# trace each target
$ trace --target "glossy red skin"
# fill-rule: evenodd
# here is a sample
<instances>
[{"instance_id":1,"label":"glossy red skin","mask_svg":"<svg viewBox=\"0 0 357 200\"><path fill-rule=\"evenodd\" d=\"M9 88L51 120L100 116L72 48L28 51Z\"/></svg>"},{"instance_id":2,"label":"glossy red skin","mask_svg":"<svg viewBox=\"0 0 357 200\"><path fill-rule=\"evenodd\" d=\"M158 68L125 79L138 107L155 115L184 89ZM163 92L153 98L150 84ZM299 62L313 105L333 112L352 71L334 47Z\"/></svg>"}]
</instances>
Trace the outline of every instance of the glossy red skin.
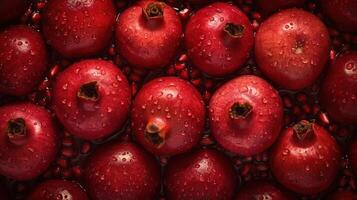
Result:
<instances>
[{"instance_id":1,"label":"glossy red skin","mask_svg":"<svg viewBox=\"0 0 357 200\"><path fill-rule=\"evenodd\" d=\"M254 41L253 34L253 29L246 15L240 10L237 7L227 3L214 3L198 10L190 19L186 26L185 35L185 45L188 51L188 54L193 64L198 68L207 74L213 76L222 76L230 74L241 67L248 57ZM243 36L234 42L225 42L226 40L224 36L224 28L227 23L232 23L242 25L246 28L245 29Z\"/></svg>"},{"instance_id":2,"label":"glossy red skin","mask_svg":"<svg viewBox=\"0 0 357 200\"><path fill-rule=\"evenodd\" d=\"M151 3L156 1L148 0L140 1L128 8L122 13L119 15L116 26L116 42L119 53L134 67L152 69L164 67L170 63L174 57L180 43L182 35L182 27L180 19L175 10L165 3L161 2L164 8L163 11L163 21L156 27L151 26L143 13L143 8L145 8Z\"/></svg>"},{"instance_id":3,"label":"glossy red skin","mask_svg":"<svg viewBox=\"0 0 357 200\"><path fill-rule=\"evenodd\" d=\"M357 194L351 191L338 191L330 195L329 196L328 200L357 200Z\"/></svg>"},{"instance_id":4,"label":"glossy red skin","mask_svg":"<svg viewBox=\"0 0 357 200\"><path fill-rule=\"evenodd\" d=\"M69 181L63 180L57 179L59 180L53 179L55 180L50 180L43 182L36 187L35 188L27 198L27 200L53 200L57 199L64 200L88 200L87 194L86 193L84 189L77 183Z\"/></svg>"},{"instance_id":5,"label":"glossy red skin","mask_svg":"<svg viewBox=\"0 0 357 200\"><path fill-rule=\"evenodd\" d=\"M287 188L298 193L308 195L316 194L328 188L334 180L339 170L341 154L339 147L334 138L322 127L316 124L312 125L315 136L312 140L307 142L305 141L299 144L295 135L294 135L292 127L285 129L274 147L270 157L271 165L271 169L277 181L278 181Z\"/></svg>"},{"instance_id":6,"label":"glossy red skin","mask_svg":"<svg viewBox=\"0 0 357 200\"><path fill-rule=\"evenodd\" d=\"M348 124L357 124L357 77L357 51L355 51L339 56L331 66L327 75L322 85L321 94L321 102L323 106L327 111L330 116L337 121L341 123Z\"/></svg>"},{"instance_id":7,"label":"glossy red skin","mask_svg":"<svg viewBox=\"0 0 357 200\"><path fill-rule=\"evenodd\" d=\"M18 96L25 95L33 91L42 79L47 68L47 52L44 41L39 33L31 28L23 25L16 26L10 27L0 33L0 93Z\"/></svg>"},{"instance_id":8,"label":"glossy red skin","mask_svg":"<svg viewBox=\"0 0 357 200\"><path fill-rule=\"evenodd\" d=\"M20 17L20 15L24 13L28 5L28 1L26 0L3 0L1 1L0 2L0 24L6 23L19 17Z\"/></svg>"},{"instance_id":9,"label":"glossy red skin","mask_svg":"<svg viewBox=\"0 0 357 200\"><path fill-rule=\"evenodd\" d=\"M350 146L349 156L351 164L354 174L357 174L357 140L355 139Z\"/></svg>"},{"instance_id":10,"label":"glossy red skin","mask_svg":"<svg viewBox=\"0 0 357 200\"><path fill-rule=\"evenodd\" d=\"M45 171L50 164L55 158L58 148L57 142L58 138L56 134L56 128L52 121L52 118L49 112L43 108L29 103L20 103L0 107L0 174L13 179L21 181L29 180L35 178ZM27 131L27 137L23 145L15 145L10 142L6 132L8 120L22 118L25 120Z\"/></svg>"},{"instance_id":11,"label":"glossy red skin","mask_svg":"<svg viewBox=\"0 0 357 200\"><path fill-rule=\"evenodd\" d=\"M353 0L320 0L322 10L334 23L340 30L350 32L357 32L357 1Z\"/></svg>"},{"instance_id":12,"label":"glossy red skin","mask_svg":"<svg viewBox=\"0 0 357 200\"><path fill-rule=\"evenodd\" d=\"M307 0L257 0L256 2L259 10L261 14L266 15L268 15L272 13L281 9L284 9L294 7L302 7L306 1Z\"/></svg>"},{"instance_id":13,"label":"glossy red skin","mask_svg":"<svg viewBox=\"0 0 357 200\"><path fill-rule=\"evenodd\" d=\"M198 143L201 137L205 121L205 107L200 94L190 83L182 79L174 77L162 77L153 80L144 85L137 95L134 101L131 114L131 117L133 132L138 142L142 145L149 151L157 155L161 155L170 156L188 151ZM165 120L166 120L169 128L169 131L165 139L165 143L159 148L158 148L147 140L144 135L145 127L149 120L156 117Z\"/></svg>"},{"instance_id":14,"label":"glossy red skin","mask_svg":"<svg viewBox=\"0 0 357 200\"><path fill-rule=\"evenodd\" d=\"M256 200L254 199L261 200L267 199L272 200L288 200L295 199L290 196L289 196L283 191L274 184L268 181L251 181L238 190L238 195L234 198L237 200Z\"/></svg>"},{"instance_id":15,"label":"glossy red skin","mask_svg":"<svg viewBox=\"0 0 357 200\"><path fill-rule=\"evenodd\" d=\"M84 169L84 178L90 197L94 200L115 200L122 199L129 200L146 199L148 200L157 198L160 187L160 169L159 165L153 156L149 154L140 147L132 143L112 143L103 146L91 155Z\"/></svg>"},{"instance_id":16,"label":"glossy red skin","mask_svg":"<svg viewBox=\"0 0 357 200\"><path fill-rule=\"evenodd\" d=\"M255 46L255 54L257 63L259 67L264 74L283 88L295 90L301 89L311 85L319 76L328 60L329 56L330 41L328 31L324 24L317 17L310 13L299 9L287 9L275 14L262 23L256 35ZM296 50L296 44L303 41L304 45L301 52Z\"/></svg>"},{"instance_id":17,"label":"glossy red skin","mask_svg":"<svg viewBox=\"0 0 357 200\"><path fill-rule=\"evenodd\" d=\"M104 50L108 47L111 41L116 12L112 0L52 0L47 2L43 13L42 22L42 30L49 45L50 45L57 51L64 56L69 58L86 57L96 55Z\"/></svg>"},{"instance_id":18,"label":"glossy red skin","mask_svg":"<svg viewBox=\"0 0 357 200\"><path fill-rule=\"evenodd\" d=\"M92 140L104 138L112 134L122 126L126 120L131 102L131 95L128 82L121 70L109 61L97 60L83 60L70 66L57 76L53 89L53 104L56 115L65 128L71 133L83 139ZM93 110L88 110L84 109L81 102L77 96L77 92L82 85L93 81L97 81L99 89L99 101L94 105Z\"/></svg>"},{"instance_id":19,"label":"glossy red skin","mask_svg":"<svg viewBox=\"0 0 357 200\"><path fill-rule=\"evenodd\" d=\"M279 135L283 122L283 105L278 93L269 83L259 77L251 75L245 75L234 79L226 83L213 94L209 105L210 125L213 136L220 145L226 149L239 155L250 156L262 152L272 145ZM231 106L236 103L244 104L246 101L253 107L250 115L242 122L232 120L229 115Z\"/></svg>"},{"instance_id":20,"label":"glossy red skin","mask_svg":"<svg viewBox=\"0 0 357 200\"><path fill-rule=\"evenodd\" d=\"M195 199L196 200L216 199L225 200L232 199L236 188L236 175L233 166L227 157L215 150L207 149L203 149L191 153L180 155L169 160L165 173L165 188L168 199L173 200Z\"/></svg>"}]
</instances>

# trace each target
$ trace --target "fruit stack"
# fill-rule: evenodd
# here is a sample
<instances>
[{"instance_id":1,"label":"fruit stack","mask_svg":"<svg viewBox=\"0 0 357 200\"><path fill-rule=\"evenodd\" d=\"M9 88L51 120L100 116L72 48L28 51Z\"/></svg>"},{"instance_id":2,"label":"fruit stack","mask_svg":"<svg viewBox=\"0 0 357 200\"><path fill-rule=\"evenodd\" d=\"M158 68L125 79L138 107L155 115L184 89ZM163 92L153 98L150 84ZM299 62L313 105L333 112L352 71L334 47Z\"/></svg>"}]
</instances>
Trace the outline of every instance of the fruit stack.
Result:
<instances>
[{"instance_id":1,"label":"fruit stack","mask_svg":"<svg viewBox=\"0 0 357 200\"><path fill-rule=\"evenodd\" d=\"M0 200L7 200L179 200L310 200L314 199L343 200L357 200L357 0L244 0L226 1L202 0L0 0Z\"/></svg>"}]
</instances>

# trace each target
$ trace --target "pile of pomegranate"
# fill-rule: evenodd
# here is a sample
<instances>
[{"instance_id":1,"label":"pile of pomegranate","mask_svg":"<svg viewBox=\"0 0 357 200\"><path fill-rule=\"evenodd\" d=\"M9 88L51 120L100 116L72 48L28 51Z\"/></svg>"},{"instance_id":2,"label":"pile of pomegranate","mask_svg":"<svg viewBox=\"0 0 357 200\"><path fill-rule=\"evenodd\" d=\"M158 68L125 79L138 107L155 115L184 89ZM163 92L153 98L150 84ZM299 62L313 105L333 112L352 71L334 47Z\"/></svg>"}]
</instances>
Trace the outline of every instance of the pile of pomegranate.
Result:
<instances>
[{"instance_id":1,"label":"pile of pomegranate","mask_svg":"<svg viewBox=\"0 0 357 200\"><path fill-rule=\"evenodd\" d=\"M0 0L0 200L253 200L357 200L357 85L357 0L245 0L225 1L203 0Z\"/></svg>"}]
</instances>

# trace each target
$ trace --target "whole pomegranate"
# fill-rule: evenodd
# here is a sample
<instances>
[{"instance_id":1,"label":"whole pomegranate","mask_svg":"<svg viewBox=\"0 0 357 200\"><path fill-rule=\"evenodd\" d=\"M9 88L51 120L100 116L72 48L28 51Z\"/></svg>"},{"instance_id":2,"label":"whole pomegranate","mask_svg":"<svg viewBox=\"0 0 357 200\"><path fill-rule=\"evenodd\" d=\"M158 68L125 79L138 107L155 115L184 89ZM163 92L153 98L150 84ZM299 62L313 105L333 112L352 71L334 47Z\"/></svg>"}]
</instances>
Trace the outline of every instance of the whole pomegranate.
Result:
<instances>
[{"instance_id":1,"label":"whole pomegranate","mask_svg":"<svg viewBox=\"0 0 357 200\"><path fill-rule=\"evenodd\" d=\"M294 199L279 188L274 184L268 181L251 181L247 183L241 188L240 188L238 193L235 199L238 200L290 200Z\"/></svg>"},{"instance_id":2,"label":"whole pomegranate","mask_svg":"<svg viewBox=\"0 0 357 200\"><path fill-rule=\"evenodd\" d=\"M38 32L27 26L22 25L18 25L4 29L0 34L0 93L18 96L25 95L33 91L42 79L47 69L47 51L45 45L41 36Z\"/></svg>"},{"instance_id":3,"label":"whole pomegranate","mask_svg":"<svg viewBox=\"0 0 357 200\"><path fill-rule=\"evenodd\" d=\"M149 154L139 147L131 143L111 143L101 147L92 154L87 162L84 172L84 178L90 197L94 200L119 200L117 199L134 200L143 199L152 200L157 198L160 187L160 169L159 165L153 156Z\"/></svg>"},{"instance_id":4,"label":"whole pomegranate","mask_svg":"<svg viewBox=\"0 0 357 200\"><path fill-rule=\"evenodd\" d=\"M328 196L327 200L357 200L357 194L355 192L349 191L338 191Z\"/></svg>"},{"instance_id":5,"label":"whole pomegranate","mask_svg":"<svg viewBox=\"0 0 357 200\"><path fill-rule=\"evenodd\" d=\"M227 200L232 199L236 186L236 176L232 163L223 155L215 150L207 149L203 149L188 154L180 155L169 160L165 173L165 186L168 198L168 199L173 200L193 199L197 200L216 199Z\"/></svg>"},{"instance_id":6,"label":"whole pomegranate","mask_svg":"<svg viewBox=\"0 0 357 200\"><path fill-rule=\"evenodd\" d=\"M110 62L101 60L84 60L70 66L57 76L53 89L53 104L56 115L67 130L71 133L81 138L89 140L100 139L109 136L119 129L125 123L131 102L131 95L128 82L120 69Z\"/></svg>"},{"instance_id":7,"label":"whole pomegranate","mask_svg":"<svg viewBox=\"0 0 357 200\"><path fill-rule=\"evenodd\" d=\"M275 14L262 23L256 35L255 44L255 50L256 62L263 73L270 79L285 88L295 90L301 89L311 85L319 76L328 60L329 56L330 40L328 30L318 17L308 12L297 9L288 9Z\"/></svg>"},{"instance_id":8,"label":"whole pomegranate","mask_svg":"<svg viewBox=\"0 0 357 200\"><path fill-rule=\"evenodd\" d=\"M249 156L260 153L270 147L278 137L283 123L283 109L282 102L277 91L268 83L264 80L256 76L250 75L245 75L236 78L226 83L213 94L209 106L210 124L212 133L219 144L229 151L245 156Z\"/></svg>"},{"instance_id":9,"label":"whole pomegranate","mask_svg":"<svg viewBox=\"0 0 357 200\"><path fill-rule=\"evenodd\" d=\"M69 58L86 57L95 55L103 51L110 43L112 36L113 28L115 21L115 8L112 0L49 0L46 4L43 14L42 21L42 30L47 41L50 46L64 56Z\"/></svg>"},{"instance_id":10,"label":"whole pomegranate","mask_svg":"<svg viewBox=\"0 0 357 200\"><path fill-rule=\"evenodd\" d=\"M307 195L316 194L328 188L334 180L339 169L341 154L339 147L334 138L322 127L314 123L311 123L305 120L303 120L293 126L285 129L274 147L270 157L271 165L271 169L274 175L279 182L289 189L298 193Z\"/></svg>"},{"instance_id":11,"label":"whole pomegranate","mask_svg":"<svg viewBox=\"0 0 357 200\"><path fill-rule=\"evenodd\" d=\"M116 27L116 40L118 51L129 63L135 67L152 69L166 67L174 57L181 40L182 31L182 27L180 19L175 10L163 2L151 0L144 0L137 2L119 15Z\"/></svg>"},{"instance_id":12,"label":"whole pomegranate","mask_svg":"<svg viewBox=\"0 0 357 200\"><path fill-rule=\"evenodd\" d=\"M0 107L0 174L13 179L23 181L33 179L43 173L55 158L58 147L57 141L56 128L52 121L51 115L44 108L28 103L17 103Z\"/></svg>"},{"instance_id":13,"label":"whole pomegranate","mask_svg":"<svg viewBox=\"0 0 357 200\"><path fill-rule=\"evenodd\" d=\"M0 3L0 24L3 24L11 21L17 18L22 14L24 13L29 3L29 1L27 0L1 0Z\"/></svg>"},{"instance_id":14,"label":"whole pomegranate","mask_svg":"<svg viewBox=\"0 0 357 200\"><path fill-rule=\"evenodd\" d=\"M131 116L133 132L138 142L151 152L158 155L164 155L168 156L188 151L198 143L203 131L205 120L205 107L199 92L189 83L182 79L174 77L161 77L153 80L144 85L142 89L138 93L134 101Z\"/></svg>"},{"instance_id":15,"label":"whole pomegranate","mask_svg":"<svg viewBox=\"0 0 357 200\"><path fill-rule=\"evenodd\" d=\"M307 0L258 0L256 1L259 11L266 16L272 13L281 9L284 9L294 7L299 7L303 6L306 1Z\"/></svg>"},{"instance_id":16,"label":"whole pomegranate","mask_svg":"<svg viewBox=\"0 0 357 200\"><path fill-rule=\"evenodd\" d=\"M88 200L87 194L86 193L84 189L77 183L69 181L63 180L57 179L59 180L53 179L55 180L48 180L44 182L43 182L36 187L35 188L27 198L27 200L53 200L57 199L64 200Z\"/></svg>"},{"instance_id":17,"label":"whole pomegranate","mask_svg":"<svg viewBox=\"0 0 357 200\"><path fill-rule=\"evenodd\" d=\"M341 123L348 124L357 124L357 58L357 51L353 51L339 56L331 66L323 83L321 87L321 102L323 106L327 111L330 116L337 121Z\"/></svg>"},{"instance_id":18,"label":"whole pomegranate","mask_svg":"<svg viewBox=\"0 0 357 200\"><path fill-rule=\"evenodd\" d=\"M195 14L192 15L186 27L185 36L185 44L190 58L193 64L202 71L211 76L221 76L228 75L241 67L248 57L254 41L253 34L253 29L246 15L240 10L237 7L227 3L214 3L198 10Z\"/></svg>"},{"instance_id":19,"label":"whole pomegranate","mask_svg":"<svg viewBox=\"0 0 357 200\"><path fill-rule=\"evenodd\" d=\"M325 13L334 23L340 30L350 32L357 32L357 1L353 0L320 0L321 5L323 13Z\"/></svg>"}]
</instances>

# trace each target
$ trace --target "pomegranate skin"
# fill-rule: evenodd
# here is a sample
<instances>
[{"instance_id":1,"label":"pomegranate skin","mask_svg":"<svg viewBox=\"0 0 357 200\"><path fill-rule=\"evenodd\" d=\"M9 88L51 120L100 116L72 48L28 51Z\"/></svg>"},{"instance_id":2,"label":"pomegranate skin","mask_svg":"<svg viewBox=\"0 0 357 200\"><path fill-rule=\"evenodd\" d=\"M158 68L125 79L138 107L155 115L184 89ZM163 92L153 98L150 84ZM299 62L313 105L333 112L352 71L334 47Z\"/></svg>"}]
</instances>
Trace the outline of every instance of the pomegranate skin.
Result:
<instances>
[{"instance_id":1,"label":"pomegranate skin","mask_svg":"<svg viewBox=\"0 0 357 200\"><path fill-rule=\"evenodd\" d=\"M58 52L65 57L70 58L86 57L95 55L102 52L105 48L109 46L112 36L113 29L115 21L115 8L112 0L52 0L47 2L43 13L42 22L42 30L46 39L48 44L54 48Z\"/></svg>"},{"instance_id":2,"label":"pomegranate skin","mask_svg":"<svg viewBox=\"0 0 357 200\"><path fill-rule=\"evenodd\" d=\"M283 122L283 105L278 93L269 83L259 77L251 75L245 75L236 78L226 83L213 94L209 106L209 117L211 130L214 137L221 146L230 151L240 155L249 156L257 154L265 150L272 145L279 135Z\"/></svg>"},{"instance_id":3,"label":"pomegranate skin","mask_svg":"<svg viewBox=\"0 0 357 200\"><path fill-rule=\"evenodd\" d=\"M357 1L353 0L320 0L322 10L327 17L329 17L340 30L350 32L357 32Z\"/></svg>"},{"instance_id":4,"label":"pomegranate skin","mask_svg":"<svg viewBox=\"0 0 357 200\"><path fill-rule=\"evenodd\" d=\"M173 200L196 199L194 200L217 199L226 200L234 198L233 197L236 186L236 175L233 166L228 158L215 150L207 149L203 149L191 153L180 155L169 160L165 173L165 186L168 198L168 199Z\"/></svg>"},{"instance_id":5,"label":"pomegranate skin","mask_svg":"<svg viewBox=\"0 0 357 200\"><path fill-rule=\"evenodd\" d=\"M199 92L188 82L182 79L174 77L164 77L155 79L144 85L142 89L138 93L134 101L131 114L133 132L138 142L142 145L149 151L157 155L162 155L169 156L185 152L189 150L198 143L204 129L205 117L205 107Z\"/></svg>"},{"instance_id":6,"label":"pomegranate skin","mask_svg":"<svg viewBox=\"0 0 357 200\"><path fill-rule=\"evenodd\" d=\"M119 53L134 67L152 69L166 67L174 57L180 43L182 35L182 27L180 19L175 10L165 3L151 0L145 0L138 2L124 11L119 16L116 27L116 42ZM153 11L153 7L162 12L162 17Z\"/></svg>"},{"instance_id":7,"label":"pomegranate skin","mask_svg":"<svg viewBox=\"0 0 357 200\"><path fill-rule=\"evenodd\" d=\"M321 103L331 117L337 121L344 124L356 124L357 122L357 59L357 51L344 54L337 58L332 64L326 77L322 84L320 97Z\"/></svg>"},{"instance_id":8,"label":"pomegranate skin","mask_svg":"<svg viewBox=\"0 0 357 200\"><path fill-rule=\"evenodd\" d=\"M350 146L349 152L349 156L351 164L354 174L357 174L357 138L356 140L355 138Z\"/></svg>"},{"instance_id":9,"label":"pomegranate skin","mask_svg":"<svg viewBox=\"0 0 357 200\"><path fill-rule=\"evenodd\" d=\"M13 179L21 181L29 180L35 178L45 171L50 164L55 158L58 149L56 129L52 121L51 115L44 108L28 103L19 103L0 107L0 174Z\"/></svg>"},{"instance_id":10,"label":"pomegranate skin","mask_svg":"<svg viewBox=\"0 0 357 200\"><path fill-rule=\"evenodd\" d=\"M81 138L89 140L101 139L112 134L120 128L126 120L131 101L131 95L129 85L127 80L123 73L115 65L108 61L96 60L84 60L70 66L57 76L53 89L53 103L55 114L66 129L71 133Z\"/></svg>"},{"instance_id":11,"label":"pomegranate skin","mask_svg":"<svg viewBox=\"0 0 357 200\"><path fill-rule=\"evenodd\" d=\"M351 191L338 191L334 193L328 196L330 197L326 199L329 200L357 200L357 194Z\"/></svg>"},{"instance_id":12,"label":"pomegranate skin","mask_svg":"<svg viewBox=\"0 0 357 200\"><path fill-rule=\"evenodd\" d=\"M31 193L27 198L27 200L52 200L56 199L71 200L88 200L87 194L86 193L84 189L77 183L69 181L63 180L58 180L49 180L42 183L37 186Z\"/></svg>"},{"instance_id":13,"label":"pomegranate skin","mask_svg":"<svg viewBox=\"0 0 357 200\"><path fill-rule=\"evenodd\" d=\"M185 45L188 51L188 54L193 64L202 71L211 76L223 76L231 73L240 68L241 65L246 61L253 46L254 39L253 36L253 29L246 15L236 7L230 4L229 3L218 3L214 3L199 10L192 16L187 24L185 32Z\"/></svg>"},{"instance_id":14,"label":"pomegranate skin","mask_svg":"<svg viewBox=\"0 0 357 200\"><path fill-rule=\"evenodd\" d=\"M282 87L289 89L296 90L304 88L311 85L319 76L327 63L329 56L330 41L328 31L324 24L317 17L310 13L299 9L287 9L275 14L262 23L256 35L255 44L255 54L257 63L262 72L269 78Z\"/></svg>"},{"instance_id":15,"label":"pomegranate skin","mask_svg":"<svg viewBox=\"0 0 357 200\"><path fill-rule=\"evenodd\" d=\"M268 181L250 181L245 185L241 188L240 188L238 193L235 199L238 200L251 200L255 199L260 200L260 199L265 200L263 199L278 200L290 200L295 199L288 195L274 184Z\"/></svg>"},{"instance_id":16,"label":"pomegranate skin","mask_svg":"<svg viewBox=\"0 0 357 200\"><path fill-rule=\"evenodd\" d=\"M28 1L26 0L4 0L0 1L0 24L3 24L13 20L21 16L25 11L28 5Z\"/></svg>"},{"instance_id":17,"label":"pomegranate skin","mask_svg":"<svg viewBox=\"0 0 357 200\"><path fill-rule=\"evenodd\" d=\"M0 34L0 93L18 96L25 95L33 91L42 79L47 68L47 54L45 44L40 34L31 28L23 25L18 25L4 29Z\"/></svg>"},{"instance_id":18,"label":"pomegranate skin","mask_svg":"<svg viewBox=\"0 0 357 200\"><path fill-rule=\"evenodd\" d=\"M338 172L340 163L341 153L338 145L333 137L322 127L314 123L303 120L297 124L284 130L278 141L274 147L270 157L272 173L278 181L287 188L298 193L308 195L316 194L328 188L334 180Z\"/></svg>"},{"instance_id":19,"label":"pomegranate skin","mask_svg":"<svg viewBox=\"0 0 357 200\"><path fill-rule=\"evenodd\" d=\"M84 170L84 178L90 197L94 200L115 200L122 199L129 200L146 199L148 200L157 198L160 188L160 169L159 165L153 156L149 154L141 148L131 143L112 143L99 148L89 159Z\"/></svg>"},{"instance_id":20,"label":"pomegranate skin","mask_svg":"<svg viewBox=\"0 0 357 200\"><path fill-rule=\"evenodd\" d=\"M306 1L307 0L257 0L256 2L260 13L266 16L272 13L281 9L284 9L294 7L302 7Z\"/></svg>"}]
</instances>

